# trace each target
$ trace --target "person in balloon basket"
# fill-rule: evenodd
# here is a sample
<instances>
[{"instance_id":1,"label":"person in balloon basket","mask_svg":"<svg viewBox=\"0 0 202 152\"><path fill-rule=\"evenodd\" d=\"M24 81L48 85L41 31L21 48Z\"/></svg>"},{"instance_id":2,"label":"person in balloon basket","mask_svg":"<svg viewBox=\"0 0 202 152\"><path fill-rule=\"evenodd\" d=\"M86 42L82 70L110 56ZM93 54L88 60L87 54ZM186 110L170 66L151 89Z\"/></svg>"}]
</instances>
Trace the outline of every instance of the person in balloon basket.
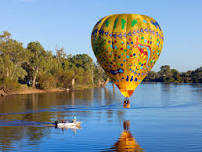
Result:
<instances>
[{"instance_id":1,"label":"person in balloon basket","mask_svg":"<svg viewBox=\"0 0 202 152\"><path fill-rule=\"evenodd\" d=\"M124 100L124 104L129 104L130 103L129 98L125 98Z\"/></svg>"},{"instance_id":2,"label":"person in balloon basket","mask_svg":"<svg viewBox=\"0 0 202 152\"><path fill-rule=\"evenodd\" d=\"M125 98L123 106L125 108L130 108L130 103L129 98Z\"/></svg>"}]
</instances>

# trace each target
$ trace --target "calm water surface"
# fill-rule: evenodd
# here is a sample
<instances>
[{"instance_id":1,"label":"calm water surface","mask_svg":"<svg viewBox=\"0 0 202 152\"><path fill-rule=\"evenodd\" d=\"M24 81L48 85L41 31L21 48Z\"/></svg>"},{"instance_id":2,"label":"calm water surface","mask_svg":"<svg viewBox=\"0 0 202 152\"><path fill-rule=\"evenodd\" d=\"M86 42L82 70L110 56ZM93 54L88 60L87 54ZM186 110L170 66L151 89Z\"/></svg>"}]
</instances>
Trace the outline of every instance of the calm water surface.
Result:
<instances>
[{"instance_id":1,"label":"calm water surface","mask_svg":"<svg viewBox=\"0 0 202 152\"><path fill-rule=\"evenodd\" d=\"M124 99L118 90L112 88L110 84L105 88L85 89L87 90L64 93L54 93L26 95L17 95L0 98L0 151L18 151L23 152L36 151L77 151L131 151L162 152L202 152L202 85L196 84L183 84L179 85L154 83L146 83L140 85L130 100L131 102L130 108L124 108L121 102ZM63 129L45 126L58 119L71 119L73 115L76 115L78 120L82 121L82 125L80 129L73 130L69 129Z\"/></svg>"}]
</instances>

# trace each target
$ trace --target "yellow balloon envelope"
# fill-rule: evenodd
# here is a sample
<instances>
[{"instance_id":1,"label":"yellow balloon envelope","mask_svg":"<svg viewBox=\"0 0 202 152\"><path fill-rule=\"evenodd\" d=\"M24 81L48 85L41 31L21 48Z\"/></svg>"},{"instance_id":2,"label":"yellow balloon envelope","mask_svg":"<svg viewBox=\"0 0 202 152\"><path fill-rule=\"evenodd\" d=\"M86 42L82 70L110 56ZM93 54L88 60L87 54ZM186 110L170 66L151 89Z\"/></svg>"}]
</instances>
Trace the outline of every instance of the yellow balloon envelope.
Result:
<instances>
[{"instance_id":1,"label":"yellow balloon envelope","mask_svg":"<svg viewBox=\"0 0 202 152\"><path fill-rule=\"evenodd\" d=\"M92 47L96 57L98 61L107 74L110 76L121 92L125 97L130 97L136 88L142 81L146 77L148 73L152 68L158 59L162 49L163 45L163 33L161 28L157 22L152 18L144 15L134 14L113 14L115 15L110 15L103 18L94 26L91 37Z\"/></svg>"}]
</instances>

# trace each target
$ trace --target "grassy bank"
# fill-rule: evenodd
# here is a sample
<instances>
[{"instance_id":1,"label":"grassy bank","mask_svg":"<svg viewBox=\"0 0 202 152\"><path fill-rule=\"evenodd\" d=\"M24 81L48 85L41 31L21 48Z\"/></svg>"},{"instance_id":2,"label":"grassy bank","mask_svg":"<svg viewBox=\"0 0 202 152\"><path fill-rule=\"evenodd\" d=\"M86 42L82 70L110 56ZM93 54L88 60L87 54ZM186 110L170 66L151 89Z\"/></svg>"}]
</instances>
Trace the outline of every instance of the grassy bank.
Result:
<instances>
[{"instance_id":1,"label":"grassy bank","mask_svg":"<svg viewBox=\"0 0 202 152\"><path fill-rule=\"evenodd\" d=\"M44 90L32 88L23 88L19 89L11 91L0 90L0 96L16 95L28 94L41 93L55 92L59 92L66 91L65 89L59 88L50 89Z\"/></svg>"},{"instance_id":2,"label":"grassy bank","mask_svg":"<svg viewBox=\"0 0 202 152\"><path fill-rule=\"evenodd\" d=\"M25 86L21 86L20 88L13 90L8 90L0 89L0 96L16 95L29 94L41 93L56 92L70 91L71 89L71 91L76 90L81 90L89 88L93 88L95 86L89 85L75 85L75 88L73 89L59 88L43 89L39 89Z\"/></svg>"}]
</instances>

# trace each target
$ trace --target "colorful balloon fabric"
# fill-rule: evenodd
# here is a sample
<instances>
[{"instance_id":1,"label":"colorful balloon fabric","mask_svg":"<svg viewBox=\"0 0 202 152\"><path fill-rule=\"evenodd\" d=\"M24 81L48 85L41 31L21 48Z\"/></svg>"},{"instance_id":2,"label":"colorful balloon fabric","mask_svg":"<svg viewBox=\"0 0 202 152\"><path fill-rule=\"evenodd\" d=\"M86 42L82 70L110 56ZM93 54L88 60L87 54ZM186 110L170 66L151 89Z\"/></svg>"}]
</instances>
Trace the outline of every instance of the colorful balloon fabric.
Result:
<instances>
[{"instance_id":1,"label":"colorful balloon fabric","mask_svg":"<svg viewBox=\"0 0 202 152\"><path fill-rule=\"evenodd\" d=\"M110 15L103 18L94 26L91 37L92 47L96 57L98 61L107 74L110 76L121 92L125 97L130 97L136 88L147 75L154 65L158 59L162 49L163 45L163 33L161 28L157 22L152 18L144 15L134 14L113 14L115 15Z\"/></svg>"}]
</instances>

